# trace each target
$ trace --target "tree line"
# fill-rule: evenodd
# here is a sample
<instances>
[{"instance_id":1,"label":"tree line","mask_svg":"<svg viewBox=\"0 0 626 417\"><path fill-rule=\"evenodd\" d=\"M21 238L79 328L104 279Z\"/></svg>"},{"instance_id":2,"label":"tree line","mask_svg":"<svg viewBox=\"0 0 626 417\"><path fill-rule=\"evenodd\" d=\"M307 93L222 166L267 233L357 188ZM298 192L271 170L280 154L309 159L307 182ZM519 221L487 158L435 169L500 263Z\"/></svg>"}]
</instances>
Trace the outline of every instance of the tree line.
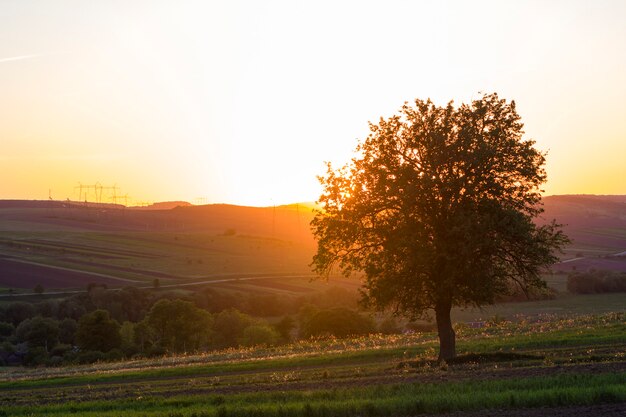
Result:
<instances>
[{"instance_id":1,"label":"tree line","mask_svg":"<svg viewBox=\"0 0 626 417\"><path fill-rule=\"evenodd\" d=\"M0 307L0 365L57 365L119 360L126 358L216 350L241 346L273 346L289 342L297 338L321 337L330 335L340 337L373 333L401 331L398 326L388 320L378 329L371 316L356 311L357 295L337 286L305 297L280 298L264 295L237 296L207 289L179 298L181 294L128 287L120 290L109 290L101 286L90 285L88 292L60 300L49 300L36 303L14 302ZM260 314L253 315L236 308L242 307Z\"/></svg>"},{"instance_id":2,"label":"tree line","mask_svg":"<svg viewBox=\"0 0 626 417\"><path fill-rule=\"evenodd\" d=\"M567 279L567 290L572 293L579 294L614 293L626 292L626 272L621 272L601 270L594 270L587 272L570 274Z\"/></svg>"}]
</instances>

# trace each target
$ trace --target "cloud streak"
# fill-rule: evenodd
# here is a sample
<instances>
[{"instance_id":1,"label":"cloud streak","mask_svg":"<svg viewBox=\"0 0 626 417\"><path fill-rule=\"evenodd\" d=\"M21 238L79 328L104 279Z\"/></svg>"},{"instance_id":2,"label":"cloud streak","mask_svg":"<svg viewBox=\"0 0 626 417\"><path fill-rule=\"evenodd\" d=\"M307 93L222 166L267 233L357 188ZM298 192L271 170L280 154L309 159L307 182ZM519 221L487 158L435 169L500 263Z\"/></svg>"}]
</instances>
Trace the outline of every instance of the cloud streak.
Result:
<instances>
[{"instance_id":1,"label":"cloud streak","mask_svg":"<svg viewBox=\"0 0 626 417\"><path fill-rule=\"evenodd\" d=\"M46 55L44 54L30 54L26 55L22 55L11 57L4 58L0 58L0 63L1 63L24 60L29 59L40 57Z\"/></svg>"}]
</instances>

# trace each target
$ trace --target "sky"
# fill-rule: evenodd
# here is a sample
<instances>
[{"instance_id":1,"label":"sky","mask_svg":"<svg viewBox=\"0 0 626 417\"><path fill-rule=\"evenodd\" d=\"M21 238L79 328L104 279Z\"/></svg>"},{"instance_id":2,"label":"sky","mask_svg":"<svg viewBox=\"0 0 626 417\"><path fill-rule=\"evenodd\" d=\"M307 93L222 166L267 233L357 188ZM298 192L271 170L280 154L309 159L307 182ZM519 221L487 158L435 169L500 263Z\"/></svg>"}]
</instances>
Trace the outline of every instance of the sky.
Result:
<instances>
[{"instance_id":1,"label":"sky","mask_svg":"<svg viewBox=\"0 0 626 417\"><path fill-rule=\"evenodd\" d=\"M171 200L263 206L317 200L321 190L316 177L324 173L326 160L339 167L349 160L358 142L368 135L368 122L395 115L405 101L430 98L438 104L467 102L491 91L516 102L528 139L535 139L539 149L548 152L546 194L626 194L626 2L622 1L270 1L5 1L0 2L0 199L79 199L78 184L115 186L134 203ZM112 199L111 189L104 191L103 201Z\"/></svg>"}]
</instances>

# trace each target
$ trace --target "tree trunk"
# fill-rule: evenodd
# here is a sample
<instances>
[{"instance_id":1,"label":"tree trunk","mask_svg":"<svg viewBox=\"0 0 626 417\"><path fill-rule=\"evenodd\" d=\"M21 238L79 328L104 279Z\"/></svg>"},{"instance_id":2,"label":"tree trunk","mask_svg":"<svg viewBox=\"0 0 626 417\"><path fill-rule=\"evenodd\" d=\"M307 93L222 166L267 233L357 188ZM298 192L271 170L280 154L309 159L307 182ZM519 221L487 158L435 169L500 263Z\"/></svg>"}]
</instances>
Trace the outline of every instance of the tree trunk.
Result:
<instances>
[{"instance_id":1,"label":"tree trunk","mask_svg":"<svg viewBox=\"0 0 626 417\"><path fill-rule=\"evenodd\" d=\"M439 362L446 361L455 357L456 356L455 341L455 334L452 326L451 317L451 302L445 302L441 303L438 303L435 309L438 333L440 344L440 348L438 360Z\"/></svg>"}]
</instances>

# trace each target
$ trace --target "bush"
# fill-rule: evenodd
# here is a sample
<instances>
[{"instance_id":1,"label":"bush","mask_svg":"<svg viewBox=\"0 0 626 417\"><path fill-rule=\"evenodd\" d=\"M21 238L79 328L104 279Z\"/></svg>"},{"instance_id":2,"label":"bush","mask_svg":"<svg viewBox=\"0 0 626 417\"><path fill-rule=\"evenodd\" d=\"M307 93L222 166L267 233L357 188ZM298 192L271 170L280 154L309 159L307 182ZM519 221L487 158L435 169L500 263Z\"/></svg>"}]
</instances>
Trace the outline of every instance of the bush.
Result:
<instances>
[{"instance_id":1,"label":"bush","mask_svg":"<svg viewBox=\"0 0 626 417\"><path fill-rule=\"evenodd\" d=\"M432 322L422 321L414 321L407 323L406 328L414 332L422 333L426 333L436 331L437 329L436 323Z\"/></svg>"},{"instance_id":2,"label":"bush","mask_svg":"<svg viewBox=\"0 0 626 417\"><path fill-rule=\"evenodd\" d=\"M16 336L18 341L28 343L29 347L43 347L47 351L53 348L58 343L59 325L57 321L50 318L44 318L40 316L36 316L36 317L24 320L19 325L16 330Z\"/></svg>"},{"instance_id":3,"label":"bush","mask_svg":"<svg viewBox=\"0 0 626 417\"><path fill-rule=\"evenodd\" d=\"M246 327L243 332L243 336L240 342L242 346L263 346L265 347L275 345L278 341L280 337L279 333L273 328L265 324L258 324Z\"/></svg>"},{"instance_id":4,"label":"bush","mask_svg":"<svg viewBox=\"0 0 626 417\"><path fill-rule=\"evenodd\" d=\"M72 350L72 346L65 344L57 344L50 352L51 357L52 356L59 356L63 357L68 352Z\"/></svg>"},{"instance_id":5,"label":"bush","mask_svg":"<svg viewBox=\"0 0 626 417\"><path fill-rule=\"evenodd\" d=\"M557 291L550 287L546 287L538 288L534 287L528 288L526 292L521 289L517 284L510 284L506 293L498 295L495 300L496 303L519 302L532 301L551 300L556 298Z\"/></svg>"},{"instance_id":6,"label":"bush","mask_svg":"<svg viewBox=\"0 0 626 417\"><path fill-rule=\"evenodd\" d=\"M14 326L18 326L21 322L36 315L36 311L33 305L29 303L23 302L13 302L6 307L4 313L5 318L3 321L11 322Z\"/></svg>"},{"instance_id":7,"label":"bush","mask_svg":"<svg viewBox=\"0 0 626 417\"><path fill-rule=\"evenodd\" d=\"M181 300L168 300L162 299L153 305L145 320L147 324L152 330L158 344L169 351L180 352L192 351L208 347L212 334L213 317L207 312L196 307L193 303ZM127 331L130 343L132 331L132 326Z\"/></svg>"},{"instance_id":8,"label":"bush","mask_svg":"<svg viewBox=\"0 0 626 417\"><path fill-rule=\"evenodd\" d=\"M52 356L48 359L47 364L49 366L61 366L64 362L64 358L61 356Z\"/></svg>"},{"instance_id":9,"label":"bush","mask_svg":"<svg viewBox=\"0 0 626 417\"><path fill-rule=\"evenodd\" d=\"M0 344L0 353L4 353L11 354L15 353L17 351L16 346L11 343L7 341L6 341Z\"/></svg>"},{"instance_id":10,"label":"bush","mask_svg":"<svg viewBox=\"0 0 626 417\"><path fill-rule=\"evenodd\" d=\"M113 349L103 355L106 361L119 361L123 359L124 359L125 355L123 351L119 349Z\"/></svg>"},{"instance_id":11,"label":"bush","mask_svg":"<svg viewBox=\"0 0 626 417\"><path fill-rule=\"evenodd\" d=\"M148 348L146 352L146 356L151 357L162 356L166 354L167 353L165 349L162 346L158 345L153 345Z\"/></svg>"},{"instance_id":12,"label":"bush","mask_svg":"<svg viewBox=\"0 0 626 417\"><path fill-rule=\"evenodd\" d=\"M104 353L100 351L89 350L81 352L77 355L77 359L78 363L83 364L88 364L93 363L99 361L104 361L106 357Z\"/></svg>"},{"instance_id":13,"label":"bush","mask_svg":"<svg viewBox=\"0 0 626 417\"><path fill-rule=\"evenodd\" d=\"M23 364L27 366L34 366L44 364L46 364L49 358L47 351L44 347L34 347L29 349L24 358Z\"/></svg>"},{"instance_id":14,"label":"bush","mask_svg":"<svg viewBox=\"0 0 626 417\"><path fill-rule=\"evenodd\" d=\"M97 310L93 312L85 315L78 321L78 328L75 337L77 345L83 349L90 351L95 351L101 349L105 352L121 346L120 325L115 321L110 318L108 311L104 310Z\"/></svg>"},{"instance_id":15,"label":"bush","mask_svg":"<svg viewBox=\"0 0 626 417\"><path fill-rule=\"evenodd\" d=\"M77 322L73 319L69 318L66 318L59 323L59 342L66 344L73 344L75 336L78 326Z\"/></svg>"},{"instance_id":16,"label":"bush","mask_svg":"<svg viewBox=\"0 0 626 417\"><path fill-rule=\"evenodd\" d=\"M399 334L403 332L393 316L384 319L379 325L378 329L380 333L385 334Z\"/></svg>"},{"instance_id":17,"label":"bush","mask_svg":"<svg viewBox=\"0 0 626 417\"><path fill-rule=\"evenodd\" d=\"M572 274L567 277L567 290L572 293L577 294L614 293L619 292L626 292L626 273L619 273L611 271L590 271L592 272Z\"/></svg>"},{"instance_id":18,"label":"bush","mask_svg":"<svg viewBox=\"0 0 626 417\"><path fill-rule=\"evenodd\" d=\"M0 339L11 336L15 330L15 326L11 323L4 322L0 322Z\"/></svg>"},{"instance_id":19,"label":"bush","mask_svg":"<svg viewBox=\"0 0 626 417\"><path fill-rule=\"evenodd\" d=\"M280 321L273 325L274 329L278 332L283 342L287 342L291 341L292 337L292 332L295 326L295 320L290 316L284 316Z\"/></svg>"},{"instance_id":20,"label":"bush","mask_svg":"<svg viewBox=\"0 0 626 417\"><path fill-rule=\"evenodd\" d=\"M215 339L214 344L216 348L236 347L241 339L242 339L244 330L255 323L257 321L250 316L234 309L229 309L223 311L216 316L213 326L213 330L215 335Z\"/></svg>"},{"instance_id":21,"label":"bush","mask_svg":"<svg viewBox=\"0 0 626 417\"><path fill-rule=\"evenodd\" d=\"M370 317L365 317L355 311L344 308L332 308L334 309L322 310L312 315L303 325L301 332L303 337L320 336L330 336L343 337L368 334L372 333L375 327L373 322Z\"/></svg>"}]
</instances>

